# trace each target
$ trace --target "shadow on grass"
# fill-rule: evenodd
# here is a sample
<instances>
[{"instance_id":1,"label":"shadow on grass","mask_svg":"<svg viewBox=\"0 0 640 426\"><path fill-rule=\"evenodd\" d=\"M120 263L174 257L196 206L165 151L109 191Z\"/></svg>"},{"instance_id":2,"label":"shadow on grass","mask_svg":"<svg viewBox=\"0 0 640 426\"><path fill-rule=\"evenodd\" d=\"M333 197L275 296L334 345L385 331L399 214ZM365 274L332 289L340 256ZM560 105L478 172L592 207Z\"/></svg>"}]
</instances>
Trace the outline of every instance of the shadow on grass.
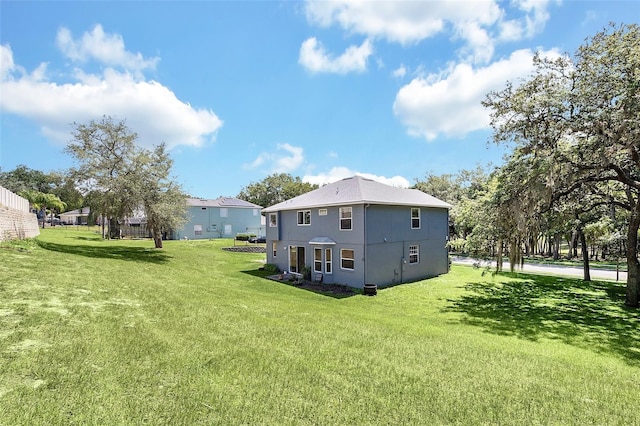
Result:
<instances>
[{"instance_id":1,"label":"shadow on grass","mask_svg":"<svg viewBox=\"0 0 640 426\"><path fill-rule=\"evenodd\" d=\"M502 335L514 335L524 339L535 340L541 338L558 339L566 343L618 355L632 365L640 365L640 311L624 307L625 288L623 284L596 281L590 282L574 279L525 274L502 274L507 277L518 279L511 281L500 281L499 276L492 282L467 283L465 288L471 293L453 301L448 309L466 314L464 322L484 329L489 332Z\"/></svg>"},{"instance_id":2,"label":"shadow on grass","mask_svg":"<svg viewBox=\"0 0 640 426\"><path fill-rule=\"evenodd\" d=\"M276 280L268 278L273 275L273 272L269 272L260 270L247 270L241 272L252 276L262 278L269 281L297 288L337 299L343 299L358 295L359 293L345 286L318 283L304 282L301 284L294 284L291 282L280 280Z\"/></svg>"},{"instance_id":3,"label":"shadow on grass","mask_svg":"<svg viewBox=\"0 0 640 426\"><path fill-rule=\"evenodd\" d=\"M171 256L160 250L149 248L110 245L106 246L60 244L37 240L37 245L46 250L93 258L104 259L114 259L137 262L144 262L160 264L168 261Z\"/></svg>"}]
</instances>

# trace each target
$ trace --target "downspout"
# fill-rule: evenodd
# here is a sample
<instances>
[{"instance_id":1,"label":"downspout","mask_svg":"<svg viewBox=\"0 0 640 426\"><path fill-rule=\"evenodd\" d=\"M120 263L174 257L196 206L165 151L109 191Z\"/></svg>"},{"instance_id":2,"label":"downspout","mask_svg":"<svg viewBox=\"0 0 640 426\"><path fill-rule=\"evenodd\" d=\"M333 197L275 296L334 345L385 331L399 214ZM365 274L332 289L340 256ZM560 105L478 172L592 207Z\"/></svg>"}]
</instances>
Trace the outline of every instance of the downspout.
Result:
<instances>
[{"instance_id":1,"label":"downspout","mask_svg":"<svg viewBox=\"0 0 640 426\"><path fill-rule=\"evenodd\" d=\"M404 283L403 282L403 276L405 261L405 240L403 240L402 243L402 255L400 269L400 284Z\"/></svg>"},{"instance_id":2,"label":"downspout","mask_svg":"<svg viewBox=\"0 0 640 426\"><path fill-rule=\"evenodd\" d=\"M363 241L364 245L364 258L363 285L363 289L367 282L366 278L367 266L367 227L366 223L367 209L370 205L371 204L365 204L364 207L363 215L364 215L363 221L364 231Z\"/></svg>"}]
</instances>

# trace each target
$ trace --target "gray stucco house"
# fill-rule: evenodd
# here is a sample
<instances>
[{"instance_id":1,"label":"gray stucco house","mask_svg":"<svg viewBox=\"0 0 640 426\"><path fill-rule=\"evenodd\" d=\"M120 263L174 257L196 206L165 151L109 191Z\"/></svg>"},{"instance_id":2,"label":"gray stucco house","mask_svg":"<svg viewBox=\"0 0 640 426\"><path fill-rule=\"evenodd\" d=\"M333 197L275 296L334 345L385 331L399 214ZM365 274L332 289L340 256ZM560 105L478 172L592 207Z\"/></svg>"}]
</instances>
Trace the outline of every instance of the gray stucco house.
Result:
<instances>
[{"instance_id":1,"label":"gray stucco house","mask_svg":"<svg viewBox=\"0 0 640 426\"><path fill-rule=\"evenodd\" d=\"M450 205L418 190L397 188L358 176L354 176L319 188L310 192L264 209L266 220L267 263L275 264L282 270L300 273L306 267L311 269L312 279L330 283L342 284L357 288L363 288L365 284L374 284L380 287L427 278L449 272L449 266L446 245L448 237L448 216Z\"/></svg>"},{"instance_id":2,"label":"gray stucco house","mask_svg":"<svg viewBox=\"0 0 640 426\"><path fill-rule=\"evenodd\" d=\"M246 201L230 197L221 197L213 200L194 198L187 198L189 220L182 228L174 231L173 236L176 240L185 238L192 239L232 238L241 233L246 233L264 236L264 226L261 211L262 207Z\"/></svg>"}]
</instances>

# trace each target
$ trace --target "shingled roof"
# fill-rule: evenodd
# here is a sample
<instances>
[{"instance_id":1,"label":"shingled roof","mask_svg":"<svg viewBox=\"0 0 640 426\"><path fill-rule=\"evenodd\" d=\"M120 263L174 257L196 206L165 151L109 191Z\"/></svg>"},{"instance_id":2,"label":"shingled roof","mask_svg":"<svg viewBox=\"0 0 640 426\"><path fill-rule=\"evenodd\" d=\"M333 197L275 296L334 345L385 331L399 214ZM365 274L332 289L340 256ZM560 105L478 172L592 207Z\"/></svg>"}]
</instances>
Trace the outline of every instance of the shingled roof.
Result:
<instances>
[{"instance_id":1,"label":"shingled roof","mask_svg":"<svg viewBox=\"0 0 640 426\"><path fill-rule=\"evenodd\" d=\"M194 207L221 207L226 208L230 207L239 208L261 208L263 207L246 201L231 197L220 197L214 200L195 198L187 198L187 205Z\"/></svg>"},{"instance_id":2,"label":"shingled roof","mask_svg":"<svg viewBox=\"0 0 640 426\"><path fill-rule=\"evenodd\" d=\"M394 205L424 207L451 208L451 205L419 190L394 187L359 176L354 176L321 187L313 191L263 209L265 213L283 210L348 205L366 204L383 205Z\"/></svg>"}]
</instances>

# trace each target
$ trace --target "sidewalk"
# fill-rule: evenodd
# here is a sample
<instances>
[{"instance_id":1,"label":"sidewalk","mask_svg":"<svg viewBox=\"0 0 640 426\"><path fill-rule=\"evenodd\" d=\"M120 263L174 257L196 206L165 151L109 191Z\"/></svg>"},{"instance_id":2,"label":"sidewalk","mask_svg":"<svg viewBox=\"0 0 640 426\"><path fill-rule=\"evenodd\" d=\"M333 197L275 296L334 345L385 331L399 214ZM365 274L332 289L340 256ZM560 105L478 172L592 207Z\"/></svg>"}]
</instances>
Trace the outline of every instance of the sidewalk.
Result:
<instances>
[{"instance_id":1,"label":"sidewalk","mask_svg":"<svg viewBox=\"0 0 640 426\"><path fill-rule=\"evenodd\" d=\"M550 275L567 276L583 278L583 269L580 267L575 267L560 265L551 265L529 264L525 263L523 269L515 268L515 273L520 271L535 274ZM616 281L616 270L609 270L590 268L591 279ZM487 266L487 262L471 258L459 256L451 256L452 263L471 266L476 262L480 262L483 268ZM618 282L626 282L628 273L620 271L618 277ZM503 271L510 271L510 263L507 261L503 261ZM490 264L494 269L496 265L496 261L492 260Z\"/></svg>"}]
</instances>

